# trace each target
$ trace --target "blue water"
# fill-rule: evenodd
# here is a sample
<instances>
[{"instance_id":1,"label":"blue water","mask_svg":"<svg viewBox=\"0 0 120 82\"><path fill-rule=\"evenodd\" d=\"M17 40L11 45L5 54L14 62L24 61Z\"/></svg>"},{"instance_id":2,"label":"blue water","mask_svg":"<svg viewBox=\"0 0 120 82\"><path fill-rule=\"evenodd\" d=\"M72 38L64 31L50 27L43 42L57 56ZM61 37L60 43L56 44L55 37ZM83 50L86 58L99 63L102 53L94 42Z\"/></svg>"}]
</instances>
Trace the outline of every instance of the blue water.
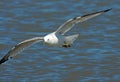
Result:
<instances>
[{"instance_id":1,"label":"blue water","mask_svg":"<svg viewBox=\"0 0 120 82\"><path fill-rule=\"evenodd\" d=\"M85 22L79 24L74 27L71 31L67 33L67 35L79 33L81 35L70 48L63 48L49 47L45 45L41 42L27 49L23 52L18 55L14 58L6 62L0 66L0 82L120 82L120 25L120 11L119 13L120 7L119 5L120 1L118 0L112 0L114 1L107 0L103 1L103 0L66 0L47 0L49 1L41 0L2 0L0 3L0 59L16 44L26 39L39 36L43 36L54 31L62 24L69 19L78 16L110 8L114 8L112 10L100 16L94 18Z\"/></svg>"}]
</instances>

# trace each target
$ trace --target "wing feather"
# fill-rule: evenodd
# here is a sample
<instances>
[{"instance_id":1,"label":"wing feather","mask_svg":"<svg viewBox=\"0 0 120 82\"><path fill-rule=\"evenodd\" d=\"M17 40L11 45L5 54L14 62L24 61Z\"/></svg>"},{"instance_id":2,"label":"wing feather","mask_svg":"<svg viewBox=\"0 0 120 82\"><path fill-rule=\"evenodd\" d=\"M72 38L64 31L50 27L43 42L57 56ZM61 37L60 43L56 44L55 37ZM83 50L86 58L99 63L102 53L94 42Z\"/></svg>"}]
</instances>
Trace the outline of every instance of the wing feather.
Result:
<instances>
[{"instance_id":1,"label":"wing feather","mask_svg":"<svg viewBox=\"0 0 120 82\"><path fill-rule=\"evenodd\" d=\"M89 19L97 16L109 11L110 10L112 9L109 9L101 11L88 14L78 17L76 17L67 21L56 30L55 32L63 35L68 31L77 23L79 23L85 21Z\"/></svg>"},{"instance_id":2,"label":"wing feather","mask_svg":"<svg viewBox=\"0 0 120 82\"><path fill-rule=\"evenodd\" d=\"M10 58L14 57L15 56L22 51L28 47L29 47L34 44L43 40L43 37L37 37L29 39L28 39L21 42L14 46L4 57L0 60L0 64L4 63L6 61Z\"/></svg>"}]
</instances>

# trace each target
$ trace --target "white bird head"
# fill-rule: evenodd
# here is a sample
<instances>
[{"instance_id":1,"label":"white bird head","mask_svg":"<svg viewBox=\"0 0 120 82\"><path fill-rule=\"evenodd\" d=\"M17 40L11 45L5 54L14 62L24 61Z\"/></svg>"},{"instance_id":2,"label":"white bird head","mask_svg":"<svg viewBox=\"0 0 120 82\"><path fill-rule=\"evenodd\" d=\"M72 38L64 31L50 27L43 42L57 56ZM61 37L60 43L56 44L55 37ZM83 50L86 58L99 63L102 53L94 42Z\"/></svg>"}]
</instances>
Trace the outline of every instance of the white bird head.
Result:
<instances>
[{"instance_id":1,"label":"white bird head","mask_svg":"<svg viewBox=\"0 0 120 82\"><path fill-rule=\"evenodd\" d=\"M50 34L49 34L44 37L44 40L45 44L51 45L55 45L58 44L58 39L55 34L54 32Z\"/></svg>"}]
</instances>

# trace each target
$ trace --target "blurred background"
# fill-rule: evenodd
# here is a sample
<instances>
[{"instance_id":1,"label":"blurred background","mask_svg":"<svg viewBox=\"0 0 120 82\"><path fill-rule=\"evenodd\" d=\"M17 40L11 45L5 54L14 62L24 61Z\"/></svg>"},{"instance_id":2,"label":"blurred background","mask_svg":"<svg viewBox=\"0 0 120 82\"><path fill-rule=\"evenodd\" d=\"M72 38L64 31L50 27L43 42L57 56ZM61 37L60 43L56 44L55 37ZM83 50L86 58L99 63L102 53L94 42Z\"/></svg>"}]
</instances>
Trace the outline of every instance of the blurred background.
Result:
<instances>
[{"instance_id":1,"label":"blurred background","mask_svg":"<svg viewBox=\"0 0 120 82\"><path fill-rule=\"evenodd\" d=\"M71 31L67 33L67 35L79 33L80 37L74 43L71 48L63 48L49 47L45 45L41 42L27 49L23 52L18 55L14 58L6 62L0 66L0 82L120 82L120 22L120 0L2 0L0 3L0 58L2 58L13 46L22 41L26 39L32 38L34 37L43 36L54 31L62 24L69 19L98 11L106 9L112 8L112 10L106 13L94 18L84 22L76 25Z\"/></svg>"}]
</instances>

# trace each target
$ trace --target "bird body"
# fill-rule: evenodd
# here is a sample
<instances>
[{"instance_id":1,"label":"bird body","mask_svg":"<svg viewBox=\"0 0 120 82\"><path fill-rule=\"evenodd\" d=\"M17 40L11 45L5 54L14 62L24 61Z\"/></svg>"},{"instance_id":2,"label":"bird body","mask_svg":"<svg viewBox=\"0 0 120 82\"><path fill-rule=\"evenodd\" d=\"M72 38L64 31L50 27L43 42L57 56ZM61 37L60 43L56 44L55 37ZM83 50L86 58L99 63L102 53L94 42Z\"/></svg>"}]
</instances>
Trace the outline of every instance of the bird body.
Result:
<instances>
[{"instance_id":1,"label":"bird body","mask_svg":"<svg viewBox=\"0 0 120 82\"><path fill-rule=\"evenodd\" d=\"M41 41L46 42L44 43L51 46L55 46L66 47L66 48L71 46L71 43L72 45L74 41L78 38L79 34L69 35L70 36L65 36L65 33L71 29L75 24L85 21L91 18L95 17L104 13L112 9L108 9L106 10L101 11L93 13L92 13L85 15L73 18L74 19L70 19L63 24L55 31L51 33L46 35L47 36L41 37L37 37L25 40L19 43L12 48L0 61L0 64L4 63L6 61L10 58L12 58L21 52L28 47L30 47L32 45Z\"/></svg>"}]
</instances>

